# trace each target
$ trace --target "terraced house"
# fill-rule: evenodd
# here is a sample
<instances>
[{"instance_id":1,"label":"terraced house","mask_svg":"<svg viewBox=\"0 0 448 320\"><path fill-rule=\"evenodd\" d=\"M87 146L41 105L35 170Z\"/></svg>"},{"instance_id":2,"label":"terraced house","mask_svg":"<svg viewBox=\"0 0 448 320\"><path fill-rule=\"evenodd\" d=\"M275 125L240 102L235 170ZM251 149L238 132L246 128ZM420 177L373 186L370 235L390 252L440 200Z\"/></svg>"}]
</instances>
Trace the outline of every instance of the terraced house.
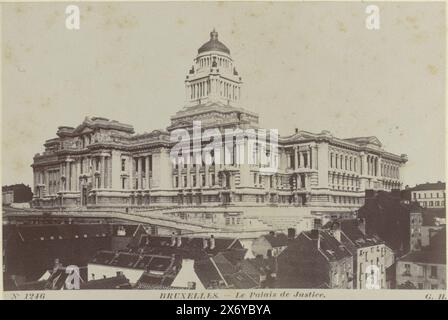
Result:
<instances>
[{"instance_id":1,"label":"terraced house","mask_svg":"<svg viewBox=\"0 0 448 320\"><path fill-rule=\"evenodd\" d=\"M44 208L103 207L127 208L174 207L196 206L201 207L227 206L244 207L297 207L312 208L316 213L335 209L347 212L362 206L365 189L389 190L401 188L400 170L407 160L406 155L396 155L384 150L380 141L375 137L358 137L343 139L334 136L328 131L313 133L297 129L290 135L278 137L278 153L275 158L277 165L275 172L264 172L260 163L225 163L197 164L187 160L180 164L171 162L170 153L174 145L170 138L171 133L178 128L192 131L193 121L200 121L203 130L215 128L222 132L226 129L259 129L259 115L241 107L242 79L227 46L218 40L218 32L211 31L210 40L200 47L185 78L186 102L183 108L171 117L171 123L167 128L137 135L131 125L100 117L88 117L77 127L59 126L55 138L45 141L43 153L35 155L32 166L34 174L34 207ZM272 149L256 142L255 159L263 153L269 156ZM230 158L234 160L235 148L220 153L231 152ZM243 150L247 150L248 139L243 139Z\"/></svg>"}]
</instances>

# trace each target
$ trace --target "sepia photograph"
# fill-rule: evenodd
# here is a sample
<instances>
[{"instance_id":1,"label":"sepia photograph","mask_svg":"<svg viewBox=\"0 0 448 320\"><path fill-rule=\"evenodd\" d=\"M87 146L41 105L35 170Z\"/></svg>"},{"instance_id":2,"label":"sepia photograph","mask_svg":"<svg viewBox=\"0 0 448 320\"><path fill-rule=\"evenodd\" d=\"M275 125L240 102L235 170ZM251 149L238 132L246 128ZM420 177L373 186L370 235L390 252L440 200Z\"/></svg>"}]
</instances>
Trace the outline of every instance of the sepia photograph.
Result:
<instances>
[{"instance_id":1,"label":"sepia photograph","mask_svg":"<svg viewBox=\"0 0 448 320\"><path fill-rule=\"evenodd\" d=\"M109 299L102 294L164 300L227 299L394 299L404 297L446 300L446 111L446 2L282 1L144 1L0 2L1 15L2 237L2 290L4 299L65 299L76 296L92 299ZM265 314L269 306L258 306L238 309L241 314ZM177 314L191 313L186 307Z\"/></svg>"}]
</instances>

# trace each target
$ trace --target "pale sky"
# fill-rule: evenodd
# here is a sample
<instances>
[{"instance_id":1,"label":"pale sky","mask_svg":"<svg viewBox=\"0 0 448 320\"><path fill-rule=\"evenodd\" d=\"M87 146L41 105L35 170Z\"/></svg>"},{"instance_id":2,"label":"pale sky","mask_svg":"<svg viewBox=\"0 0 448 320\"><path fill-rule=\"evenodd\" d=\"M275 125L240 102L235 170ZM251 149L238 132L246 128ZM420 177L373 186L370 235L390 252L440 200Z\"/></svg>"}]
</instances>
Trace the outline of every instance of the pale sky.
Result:
<instances>
[{"instance_id":1,"label":"pale sky","mask_svg":"<svg viewBox=\"0 0 448 320\"><path fill-rule=\"evenodd\" d=\"M444 3L379 3L381 30L370 31L365 28L365 3L146 3L78 4L81 11L81 27L78 32L65 29L65 4L4 4L2 22L3 101L2 106L2 184L21 183L32 184L32 156L43 151L43 141L54 137L58 126L64 125L77 127L87 115L101 116L131 124L138 133L166 128L172 115L184 106L184 80L199 47L209 39L209 33L214 27L219 33L219 39L230 48L233 59L244 82L244 107L259 114L262 127L279 129L281 134L291 134L295 128L313 132L328 130L338 137L377 136L389 152L408 155L409 161L403 171L404 185L445 179L445 16Z\"/></svg>"}]
</instances>

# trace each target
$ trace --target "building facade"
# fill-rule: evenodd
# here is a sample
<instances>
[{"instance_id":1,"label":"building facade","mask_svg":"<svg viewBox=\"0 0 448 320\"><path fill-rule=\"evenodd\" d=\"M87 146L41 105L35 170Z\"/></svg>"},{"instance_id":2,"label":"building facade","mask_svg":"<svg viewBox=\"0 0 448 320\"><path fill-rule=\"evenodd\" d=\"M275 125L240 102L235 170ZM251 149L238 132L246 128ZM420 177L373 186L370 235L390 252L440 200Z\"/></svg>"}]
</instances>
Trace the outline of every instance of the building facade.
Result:
<instances>
[{"instance_id":1,"label":"building facade","mask_svg":"<svg viewBox=\"0 0 448 320\"><path fill-rule=\"evenodd\" d=\"M341 220L328 223L325 227L329 230L330 234L334 236L337 241L344 245L353 257L353 287L357 289L387 289L386 274L386 269L387 249L385 243L377 236L373 234L366 234L364 223L361 219L348 219L346 220Z\"/></svg>"},{"instance_id":2,"label":"building facade","mask_svg":"<svg viewBox=\"0 0 448 320\"><path fill-rule=\"evenodd\" d=\"M414 187L410 189L411 193L411 197L412 201L417 201L422 207L427 208L445 208L446 204L445 203L445 193L446 187L445 183L439 181L436 183L431 183L419 184Z\"/></svg>"},{"instance_id":3,"label":"building facade","mask_svg":"<svg viewBox=\"0 0 448 320\"><path fill-rule=\"evenodd\" d=\"M300 233L295 239L290 241L286 249L281 252L277 259L278 266L277 281L277 287L282 288L308 288L353 289L353 256L346 247L339 242L328 230L312 230Z\"/></svg>"},{"instance_id":4,"label":"building facade","mask_svg":"<svg viewBox=\"0 0 448 320\"><path fill-rule=\"evenodd\" d=\"M436 234L430 239L430 245L418 251L411 252L399 259L396 264L396 276L397 288L422 289L433 289L442 290L446 289L446 229L444 228L436 232Z\"/></svg>"},{"instance_id":5,"label":"building facade","mask_svg":"<svg viewBox=\"0 0 448 320\"><path fill-rule=\"evenodd\" d=\"M396 155L384 150L377 137L362 137L345 139L337 138L327 131L313 133L297 130L291 135L278 137L277 167L274 173L261 170L261 164L237 163L219 164L215 161L208 165L195 165L188 154L181 163L173 163L169 156L174 144L170 139L172 133L179 129L193 131L193 121L200 121L203 130L215 128L222 132L226 129L259 130L259 115L241 107L242 79L238 72L229 50L218 38L218 32L212 31L208 42L201 46L185 79L186 105L171 118L171 124L165 129L136 135L131 125L99 117L87 117L77 128L64 126L58 128L55 138L46 141L44 153L35 155L32 166L34 175L34 207L42 208L103 207L139 208L183 206L198 206L205 207L226 205L243 206L295 206L319 208L340 208L350 211L362 206L365 189L388 190L401 188L400 169L407 161L406 155ZM269 155L270 149L257 144L255 159L263 152ZM243 142L243 151L248 149L246 138ZM236 151L233 147L230 152L233 160ZM226 157L224 149L220 157Z\"/></svg>"},{"instance_id":6,"label":"building facade","mask_svg":"<svg viewBox=\"0 0 448 320\"><path fill-rule=\"evenodd\" d=\"M410 202L406 199L402 199L402 193L398 190L392 190L391 192L367 190L365 195L366 199L366 203L358 211L358 217L365 221L365 228L366 234L376 234L384 241L387 247L391 248L397 258L407 254L410 250L415 250L421 246L421 227L422 221L421 217L422 208L415 202Z\"/></svg>"}]
</instances>

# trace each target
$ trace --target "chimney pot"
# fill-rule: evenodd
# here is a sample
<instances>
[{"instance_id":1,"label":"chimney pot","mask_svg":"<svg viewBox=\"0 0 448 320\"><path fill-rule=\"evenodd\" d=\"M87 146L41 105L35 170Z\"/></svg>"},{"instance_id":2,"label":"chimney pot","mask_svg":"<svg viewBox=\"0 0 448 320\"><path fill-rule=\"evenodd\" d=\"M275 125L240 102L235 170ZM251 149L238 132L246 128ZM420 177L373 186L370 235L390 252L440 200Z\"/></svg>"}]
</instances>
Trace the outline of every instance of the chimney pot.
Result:
<instances>
[{"instance_id":1,"label":"chimney pot","mask_svg":"<svg viewBox=\"0 0 448 320\"><path fill-rule=\"evenodd\" d=\"M288 238L292 240L293 239L295 238L296 233L296 229L294 228L288 228Z\"/></svg>"},{"instance_id":2,"label":"chimney pot","mask_svg":"<svg viewBox=\"0 0 448 320\"><path fill-rule=\"evenodd\" d=\"M215 249L215 240L214 235L211 235L210 238L210 249L213 250Z\"/></svg>"},{"instance_id":3,"label":"chimney pot","mask_svg":"<svg viewBox=\"0 0 448 320\"><path fill-rule=\"evenodd\" d=\"M176 244L176 237L174 231L171 236L171 246L175 246Z\"/></svg>"}]
</instances>

